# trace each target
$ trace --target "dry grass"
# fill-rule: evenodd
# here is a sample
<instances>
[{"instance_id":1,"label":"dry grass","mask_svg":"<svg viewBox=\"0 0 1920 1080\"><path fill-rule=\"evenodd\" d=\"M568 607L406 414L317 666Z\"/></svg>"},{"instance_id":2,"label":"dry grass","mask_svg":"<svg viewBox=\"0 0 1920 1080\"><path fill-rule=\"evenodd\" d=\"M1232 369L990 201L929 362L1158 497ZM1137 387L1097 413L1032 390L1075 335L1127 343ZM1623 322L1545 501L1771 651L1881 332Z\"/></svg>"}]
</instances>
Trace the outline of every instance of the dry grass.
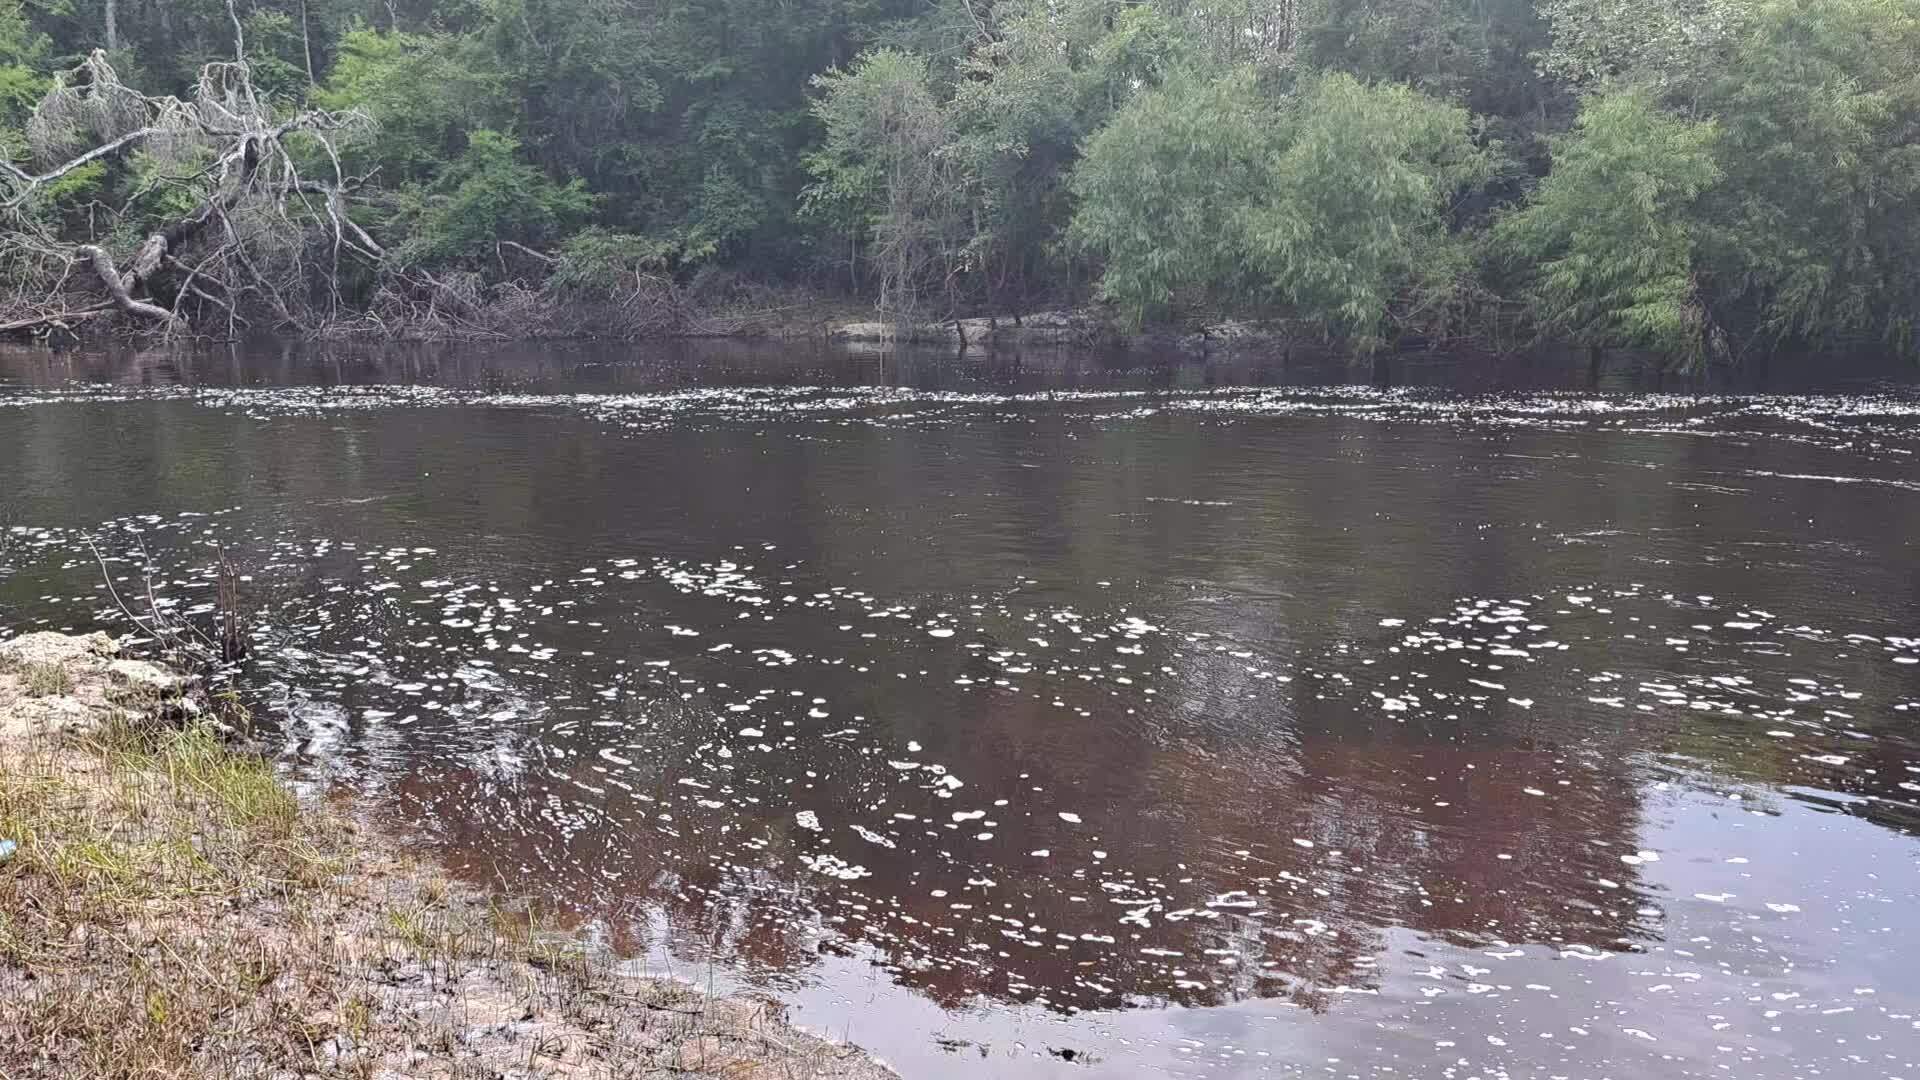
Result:
<instances>
[{"instance_id":1,"label":"dry grass","mask_svg":"<svg viewBox=\"0 0 1920 1080\"><path fill-rule=\"evenodd\" d=\"M390 851L354 822L329 808L302 805L262 760L232 750L207 726L180 730L130 719L125 712L88 735L0 744L0 837L19 843L0 873L0 1077L324 1077L674 1076L874 1078L891 1075L856 1050L813 1038L786 1025L776 1008L760 1002L711 998L679 984L624 978L572 936L544 930L526 911L503 908Z\"/></svg>"}]
</instances>

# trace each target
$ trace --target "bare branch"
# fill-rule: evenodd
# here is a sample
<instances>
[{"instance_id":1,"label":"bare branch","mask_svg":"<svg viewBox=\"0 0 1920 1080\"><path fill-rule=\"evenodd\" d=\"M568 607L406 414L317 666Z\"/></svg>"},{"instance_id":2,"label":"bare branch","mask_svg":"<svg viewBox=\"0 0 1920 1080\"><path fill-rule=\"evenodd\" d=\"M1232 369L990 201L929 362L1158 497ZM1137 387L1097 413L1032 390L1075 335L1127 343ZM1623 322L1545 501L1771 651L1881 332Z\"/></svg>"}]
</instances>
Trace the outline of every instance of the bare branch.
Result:
<instances>
[{"instance_id":1,"label":"bare branch","mask_svg":"<svg viewBox=\"0 0 1920 1080\"><path fill-rule=\"evenodd\" d=\"M73 321L80 321L97 317L105 314L114 309L114 304L107 302L92 307L68 311L61 311L0 323L0 334L32 329L42 326L61 324Z\"/></svg>"},{"instance_id":2,"label":"bare branch","mask_svg":"<svg viewBox=\"0 0 1920 1080\"><path fill-rule=\"evenodd\" d=\"M551 266L558 261L555 257L533 249L511 240L502 239L496 242L498 246L513 249Z\"/></svg>"},{"instance_id":3,"label":"bare branch","mask_svg":"<svg viewBox=\"0 0 1920 1080\"><path fill-rule=\"evenodd\" d=\"M171 312L150 303L134 299L115 267L111 256L101 247L94 245L84 245L76 250L89 261L96 275L108 291L114 304L125 312L160 321L170 326L176 325L177 321Z\"/></svg>"},{"instance_id":4,"label":"bare branch","mask_svg":"<svg viewBox=\"0 0 1920 1080\"><path fill-rule=\"evenodd\" d=\"M245 62L245 52L244 31L233 0L226 0L226 6L234 28L234 37L235 59L240 62Z\"/></svg>"},{"instance_id":5,"label":"bare branch","mask_svg":"<svg viewBox=\"0 0 1920 1080\"><path fill-rule=\"evenodd\" d=\"M0 204L0 208L11 210L21 204L39 188L92 162L110 156L128 146L153 136L165 133L165 129L157 127L145 127L123 135L108 143L88 151L40 174L30 174L0 158L0 171L14 180L18 187L16 192Z\"/></svg>"},{"instance_id":6,"label":"bare branch","mask_svg":"<svg viewBox=\"0 0 1920 1080\"><path fill-rule=\"evenodd\" d=\"M187 329L186 320L222 312L229 327L247 320L237 307L249 296L265 302L281 325L305 328L338 314L340 254L344 248L378 265L387 253L348 213L347 197L365 178L349 179L342 168L335 140L369 129L372 121L361 111L309 110L277 117L255 91L237 7L229 0L238 59L205 64L190 99L143 95L123 85L104 52L96 51L70 72L59 75L29 122L29 139L43 163L38 173L0 160L0 213L14 229L0 229L0 244L22 289L43 289L37 301L18 291L9 311L22 326L38 326L50 318L37 312L77 308L59 298L75 262L88 266L109 296L107 307L164 327L168 334ZM147 235L118 261L102 245L61 246L19 210L35 193L73 171L137 147L164 163L192 164L185 174L148 180L139 192L164 182L196 194L194 209ZM309 134L325 149L334 174L331 183L303 179L287 140ZM222 284L226 300L198 286L222 270L240 285ZM307 256L322 235L331 243L332 262L318 265ZM215 252L182 262L187 249L212 241ZM311 311L321 290L333 298L330 306ZM184 303L189 294L209 303L211 309Z\"/></svg>"}]
</instances>

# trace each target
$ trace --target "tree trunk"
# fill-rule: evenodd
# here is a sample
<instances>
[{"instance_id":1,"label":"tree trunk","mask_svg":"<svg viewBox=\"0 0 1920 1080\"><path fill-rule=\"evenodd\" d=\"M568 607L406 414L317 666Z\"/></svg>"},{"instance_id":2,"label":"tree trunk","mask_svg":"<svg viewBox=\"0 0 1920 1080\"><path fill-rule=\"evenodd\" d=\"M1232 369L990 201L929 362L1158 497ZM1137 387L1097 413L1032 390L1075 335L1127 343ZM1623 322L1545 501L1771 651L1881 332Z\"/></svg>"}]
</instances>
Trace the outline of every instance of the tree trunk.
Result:
<instances>
[{"instance_id":1,"label":"tree trunk","mask_svg":"<svg viewBox=\"0 0 1920 1080\"><path fill-rule=\"evenodd\" d=\"M117 0L105 0L104 10L105 36L105 45L109 52L117 51L119 47L117 21Z\"/></svg>"},{"instance_id":2,"label":"tree trunk","mask_svg":"<svg viewBox=\"0 0 1920 1080\"><path fill-rule=\"evenodd\" d=\"M310 34L307 0L301 0L300 7L301 30L306 70L310 86L316 85Z\"/></svg>"},{"instance_id":3,"label":"tree trunk","mask_svg":"<svg viewBox=\"0 0 1920 1080\"><path fill-rule=\"evenodd\" d=\"M132 297L126 280L116 269L110 255L102 248L95 245L84 245L76 250L87 259L91 268L107 290L115 306L126 312L172 325L178 321L168 310Z\"/></svg>"}]
</instances>

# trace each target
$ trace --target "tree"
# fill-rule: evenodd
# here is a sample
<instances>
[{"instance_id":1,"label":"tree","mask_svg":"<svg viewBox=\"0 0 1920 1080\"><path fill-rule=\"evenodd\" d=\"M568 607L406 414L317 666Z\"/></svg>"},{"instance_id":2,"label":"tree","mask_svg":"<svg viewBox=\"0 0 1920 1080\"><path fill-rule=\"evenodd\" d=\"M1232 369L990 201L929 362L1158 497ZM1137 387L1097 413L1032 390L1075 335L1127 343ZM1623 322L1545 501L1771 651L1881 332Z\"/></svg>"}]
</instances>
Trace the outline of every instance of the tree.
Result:
<instances>
[{"instance_id":1,"label":"tree","mask_svg":"<svg viewBox=\"0 0 1920 1080\"><path fill-rule=\"evenodd\" d=\"M516 111L507 79L492 56L468 38L359 29L344 35L335 66L312 98L320 106L331 109L360 108L374 121L375 130L343 151L355 171L377 171L390 188L430 182L466 149L469 133L477 129L506 130L514 124Z\"/></svg>"},{"instance_id":2,"label":"tree","mask_svg":"<svg viewBox=\"0 0 1920 1080\"><path fill-rule=\"evenodd\" d=\"M1709 200L1718 227L1707 258L1721 319L1739 319L1747 339L1764 348L1791 342L1825 348L1877 342L1911 353L1917 345L1914 297L1920 294L1920 80L1920 5L1900 0L1773 0L1756 10L1726 59L1703 77L1697 92L1700 108L1716 118L1718 162L1724 178Z\"/></svg>"},{"instance_id":3,"label":"tree","mask_svg":"<svg viewBox=\"0 0 1920 1080\"><path fill-rule=\"evenodd\" d=\"M1069 269L1058 257L1060 234L1071 212L1065 179L1079 155L1081 142L1107 122L1117 108L1135 94L1158 85L1189 51L1177 25L1151 7L1127 7L1116 12L1103 0L1064 4L1011 0L996 7L991 32L961 65L952 105L965 167L977 190L978 204L970 250L985 279L983 291L995 311L1004 310L1008 293L1031 295L1047 289L1047 277L1063 276Z\"/></svg>"},{"instance_id":4,"label":"tree","mask_svg":"<svg viewBox=\"0 0 1920 1080\"><path fill-rule=\"evenodd\" d=\"M1188 73L1137 99L1091 142L1075 178L1074 237L1103 260L1102 292L1126 306L1135 319L1187 291L1230 303L1280 300L1295 314L1370 349L1387 333L1390 313L1402 328L1423 327L1442 312L1471 268L1467 244L1451 230L1451 202L1492 175L1493 155L1475 145L1467 111L1398 86L1369 86L1343 73L1318 77L1276 103L1260 95L1253 70L1244 67L1214 79Z\"/></svg>"},{"instance_id":5,"label":"tree","mask_svg":"<svg viewBox=\"0 0 1920 1080\"><path fill-rule=\"evenodd\" d=\"M1920 290L1920 0L710 0L0 0L0 326L68 314L148 328L359 325L378 332L513 332L519 326L665 327L697 316L697 300L750 296L752 280L863 293L896 322L1109 298L1131 322L1196 314L1295 318L1363 353L1397 338L1471 335L1490 284L1512 290L1548 337L1735 357L1763 349L1920 348L1910 297ZM598 312L591 320L531 317L538 304Z\"/></svg>"},{"instance_id":6,"label":"tree","mask_svg":"<svg viewBox=\"0 0 1920 1080\"><path fill-rule=\"evenodd\" d=\"M1451 227L1453 200L1491 178L1495 157L1475 144L1468 111L1401 86L1370 86L1342 73L1313 80L1288 102L1283 148L1268 167L1265 196L1241 221L1249 262L1297 312L1349 338L1365 353L1381 342L1389 316L1399 328L1421 332L1441 321L1471 272L1470 246Z\"/></svg>"},{"instance_id":7,"label":"tree","mask_svg":"<svg viewBox=\"0 0 1920 1080\"><path fill-rule=\"evenodd\" d=\"M1070 182L1076 202L1069 235L1079 249L1099 260L1101 295L1120 304L1135 326L1151 313L1166 311L1182 294L1193 300L1230 298L1244 294L1249 284L1242 239L1245 216L1263 199L1269 161L1276 150L1277 111L1259 95L1253 70L1243 68L1218 77L1191 69L1174 74L1160 87L1132 99L1088 143Z\"/></svg>"},{"instance_id":8,"label":"tree","mask_svg":"<svg viewBox=\"0 0 1920 1080\"><path fill-rule=\"evenodd\" d=\"M172 328L184 325L180 310L189 303L211 305L232 320L246 321L243 309L264 308L278 325L300 327L311 320L307 292L316 280L336 281L339 259L352 252L377 261L383 249L348 217L345 203L355 184L339 169L333 141L365 125L364 114L308 110L281 117L260 97L245 60L208 64L191 98L144 95L123 84L104 52L96 51L74 70L58 75L27 123L28 141L38 164L26 168L0 161L0 213L9 218L9 255L35 263L46 294L41 310L16 326L95 315L113 309ZM117 257L102 243L63 243L32 211L80 172L136 148L155 163L192 163L178 215L145 232L131 251ZM85 268L107 299L66 311L58 287L76 266ZM302 173L303 140L318 147L335 167L318 178ZM318 275L315 258L331 265Z\"/></svg>"},{"instance_id":9,"label":"tree","mask_svg":"<svg viewBox=\"0 0 1920 1080\"><path fill-rule=\"evenodd\" d=\"M1187 36L1210 62L1225 66L1249 66L1260 72L1284 70L1294 66L1300 41L1304 11L1309 0L1156 0L1154 5L1183 27Z\"/></svg>"},{"instance_id":10,"label":"tree","mask_svg":"<svg viewBox=\"0 0 1920 1080\"><path fill-rule=\"evenodd\" d=\"M1648 85L1670 87L1709 67L1743 31L1760 0L1539 0L1538 9L1551 28L1552 45L1540 58L1546 73L1580 84L1590 84L1621 76Z\"/></svg>"},{"instance_id":11,"label":"tree","mask_svg":"<svg viewBox=\"0 0 1920 1080\"><path fill-rule=\"evenodd\" d=\"M1575 131L1553 143L1553 170L1524 208L1500 220L1494 235L1495 247L1520 280L1536 321L1544 332L1595 347L1636 346L1662 351L1689 367L1705 356L1707 323L1696 267L1711 228L1703 216L1703 198L1722 179L1715 153L1719 131L1710 123L1688 121L1663 113L1646 91L1624 91L1593 97L1583 105Z\"/></svg>"},{"instance_id":12,"label":"tree","mask_svg":"<svg viewBox=\"0 0 1920 1080\"><path fill-rule=\"evenodd\" d=\"M468 133L468 147L421 197L409 242L395 254L400 263L451 265L469 269L494 259L502 241L536 249L553 245L583 225L595 202L578 179L559 185L534 166L518 159L519 142L503 133L482 129Z\"/></svg>"},{"instance_id":13,"label":"tree","mask_svg":"<svg viewBox=\"0 0 1920 1080\"><path fill-rule=\"evenodd\" d=\"M951 310L968 241L967 180L957 152L951 115L933 95L925 59L888 48L865 52L850 69L828 72L815 80L821 94L814 111L826 131L821 148L808 158L808 168L817 180L806 192L809 212L864 235L877 276L879 310L902 327Z\"/></svg>"},{"instance_id":14,"label":"tree","mask_svg":"<svg viewBox=\"0 0 1920 1080\"><path fill-rule=\"evenodd\" d=\"M1304 65L1322 71L1346 71L1365 81L1402 83L1430 95L1463 104L1477 115L1504 120L1508 127L1530 132L1555 122L1561 112L1559 88L1536 71L1535 56L1552 45L1547 26L1531 0L1308 0L1301 32L1300 56Z\"/></svg>"},{"instance_id":15,"label":"tree","mask_svg":"<svg viewBox=\"0 0 1920 1080\"><path fill-rule=\"evenodd\" d=\"M17 131L44 90L46 80L37 71L49 50L49 43L43 35L36 33L28 22L19 0L0 0L0 140ZM0 143L0 152L10 157L20 148L17 142Z\"/></svg>"}]
</instances>

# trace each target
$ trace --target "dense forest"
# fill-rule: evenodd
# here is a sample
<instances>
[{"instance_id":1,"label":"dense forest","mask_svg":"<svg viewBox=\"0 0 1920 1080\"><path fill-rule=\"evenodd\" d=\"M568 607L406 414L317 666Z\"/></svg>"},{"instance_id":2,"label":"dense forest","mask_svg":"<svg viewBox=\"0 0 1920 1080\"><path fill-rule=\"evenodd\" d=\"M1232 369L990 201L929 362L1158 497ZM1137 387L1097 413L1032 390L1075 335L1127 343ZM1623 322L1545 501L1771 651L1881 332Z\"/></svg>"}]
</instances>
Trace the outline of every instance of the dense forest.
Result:
<instances>
[{"instance_id":1,"label":"dense forest","mask_svg":"<svg viewBox=\"0 0 1920 1080\"><path fill-rule=\"evenodd\" d=\"M1087 306L1120 330L1231 320L1277 325L1357 355L1410 345L1515 349L1538 343L1652 350L1680 366L1846 349L1913 353L1920 284L1920 0L128 0L0 0L0 323L21 333L94 327L141 333L648 334L834 301L900 326Z\"/></svg>"}]
</instances>

